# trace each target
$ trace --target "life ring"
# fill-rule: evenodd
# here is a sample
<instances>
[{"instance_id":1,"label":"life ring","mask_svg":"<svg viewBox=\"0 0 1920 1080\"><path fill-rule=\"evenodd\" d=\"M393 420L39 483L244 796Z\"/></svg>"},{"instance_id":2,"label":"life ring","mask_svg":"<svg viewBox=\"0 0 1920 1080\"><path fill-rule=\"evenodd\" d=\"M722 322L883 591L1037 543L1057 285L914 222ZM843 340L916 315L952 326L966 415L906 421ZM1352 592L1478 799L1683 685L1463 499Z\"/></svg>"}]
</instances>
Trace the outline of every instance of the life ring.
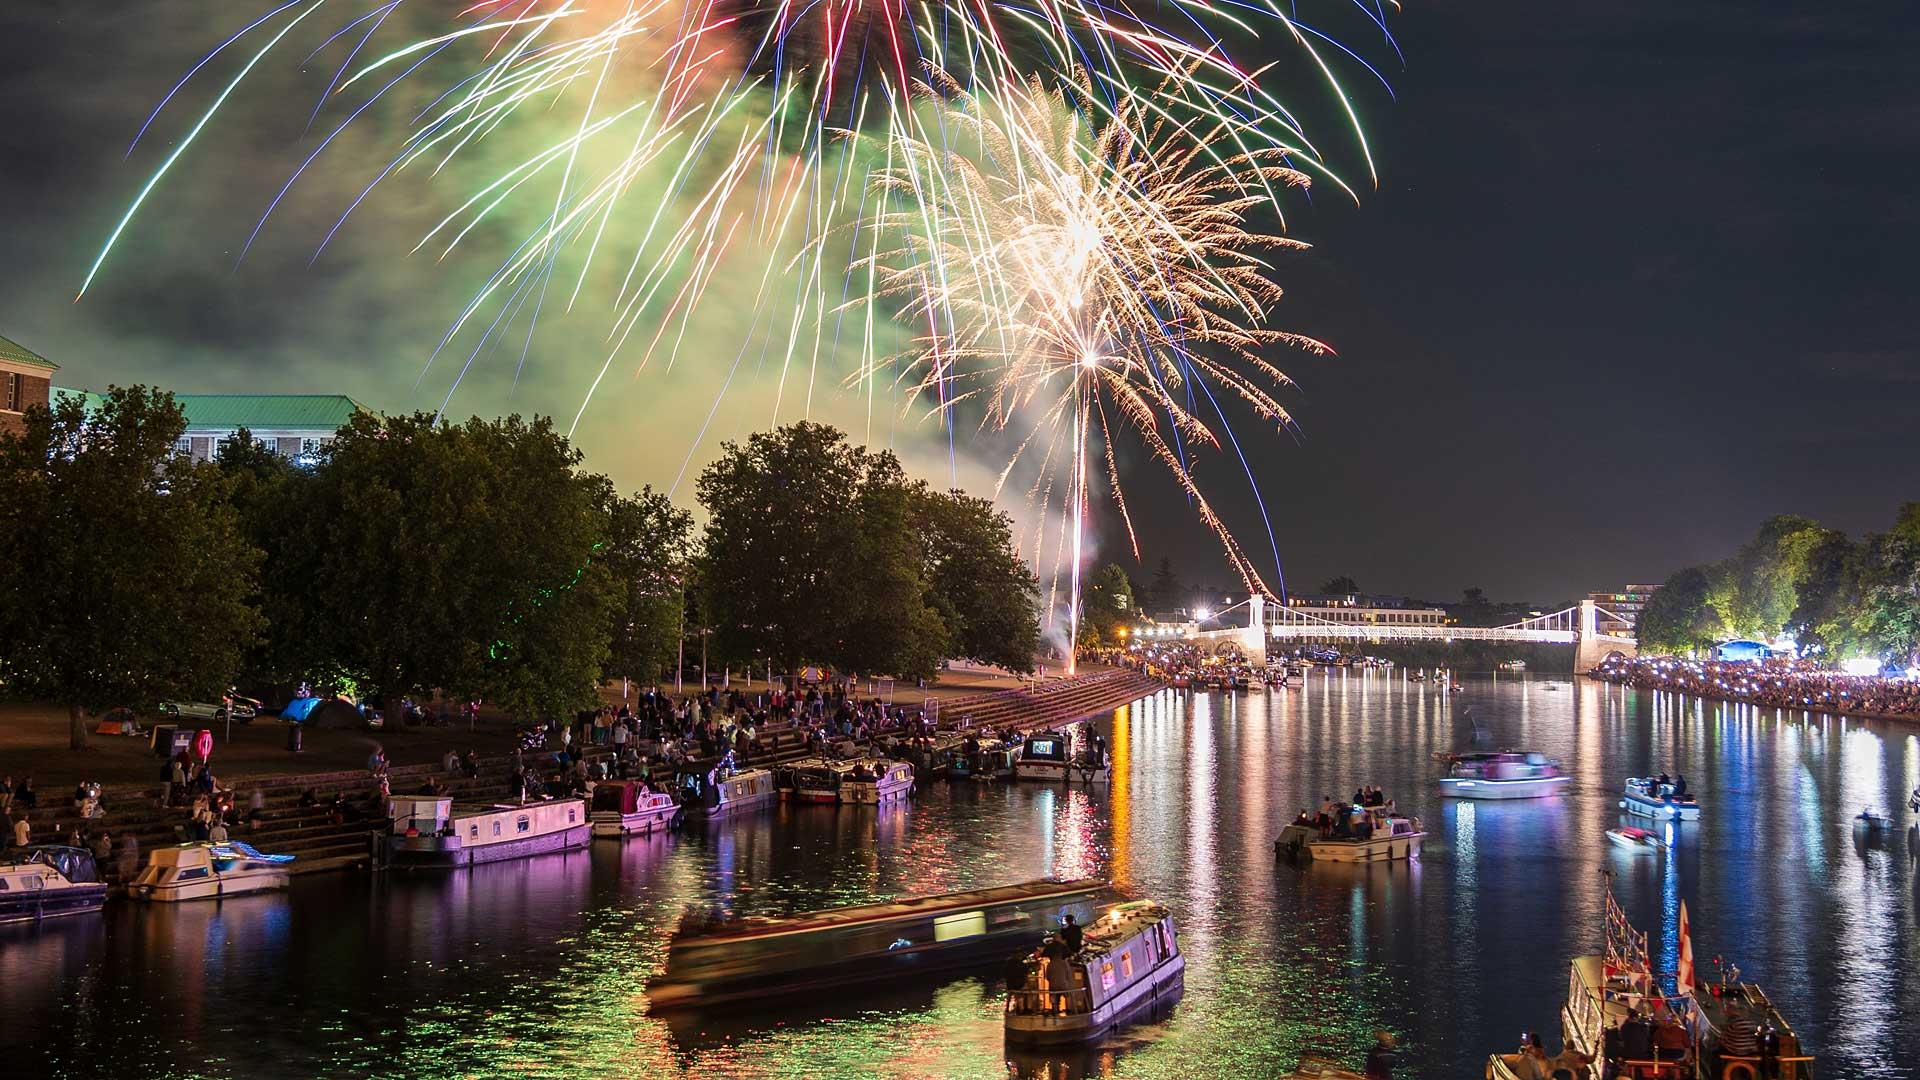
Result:
<instances>
[{"instance_id":1,"label":"life ring","mask_svg":"<svg viewBox=\"0 0 1920 1080\"><path fill-rule=\"evenodd\" d=\"M1759 1080L1759 1074L1757 1069L1752 1063L1745 1061L1731 1061L1724 1064L1719 1080Z\"/></svg>"}]
</instances>

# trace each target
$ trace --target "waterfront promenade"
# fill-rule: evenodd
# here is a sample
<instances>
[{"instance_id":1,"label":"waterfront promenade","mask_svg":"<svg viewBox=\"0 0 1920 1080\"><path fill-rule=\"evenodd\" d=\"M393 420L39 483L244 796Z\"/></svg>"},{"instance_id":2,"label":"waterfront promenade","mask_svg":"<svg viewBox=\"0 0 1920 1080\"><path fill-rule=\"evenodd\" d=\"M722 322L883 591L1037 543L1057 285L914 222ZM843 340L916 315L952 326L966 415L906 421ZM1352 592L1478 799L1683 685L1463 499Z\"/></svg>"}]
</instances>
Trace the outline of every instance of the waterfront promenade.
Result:
<instances>
[{"instance_id":1,"label":"waterfront promenade","mask_svg":"<svg viewBox=\"0 0 1920 1080\"><path fill-rule=\"evenodd\" d=\"M1863 719L1880 719L1920 723L1920 681L1851 675L1822 669L1803 661L1702 661L1671 657L1646 657L1637 659L1616 659L1598 666L1590 674L1591 678L1636 688L1682 693L1704 698Z\"/></svg>"}]
</instances>

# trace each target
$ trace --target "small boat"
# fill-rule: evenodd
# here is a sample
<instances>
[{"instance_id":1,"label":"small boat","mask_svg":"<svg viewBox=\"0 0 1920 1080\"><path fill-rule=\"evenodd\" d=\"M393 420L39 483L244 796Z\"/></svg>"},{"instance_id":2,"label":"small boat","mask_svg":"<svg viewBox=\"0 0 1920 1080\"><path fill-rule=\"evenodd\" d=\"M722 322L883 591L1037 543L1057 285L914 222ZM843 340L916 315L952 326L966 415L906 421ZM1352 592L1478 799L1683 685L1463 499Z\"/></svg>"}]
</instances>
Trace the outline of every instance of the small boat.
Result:
<instances>
[{"instance_id":1,"label":"small boat","mask_svg":"<svg viewBox=\"0 0 1920 1080\"><path fill-rule=\"evenodd\" d=\"M1633 777L1626 780L1620 807L1633 814L1667 820L1696 820L1702 811L1697 801L1691 794L1680 791L1677 783L1657 777Z\"/></svg>"},{"instance_id":2,"label":"small boat","mask_svg":"<svg viewBox=\"0 0 1920 1080\"><path fill-rule=\"evenodd\" d=\"M914 774L910 764L876 758L856 760L853 768L842 777L840 793L842 803L866 805L884 805L910 796L914 789Z\"/></svg>"},{"instance_id":3,"label":"small boat","mask_svg":"<svg viewBox=\"0 0 1920 1080\"><path fill-rule=\"evenodd\" d=\"M1889 831L1894 827L1894 821L1890 816L1876 813L1869 808L1863 808L1862 812L1852 819L1854 827L1871 833Z\"/></svg>"},{"instance_id":4,"label":"small boat","mask_svg":"<svg viewBox=\"0 0 1920 1080\"><path fill-rule=\"evenodd\" d=\"M55 917L99 912L103 908L107 890L92 853L82 848L60 845L42 845L14 851L0 866L0 923L32 922Z\"/></svg>"},{"instance_id":5,"label":"small boat","mask_svg":"<svg viewBox=\"0 0 1920 1080\"><path fill-rule=\"evenodd\" d=\"M602 781L593 787L590 817L594 837L620 838L631 835L643 835L668 828L678 808L670 794L651 790L643 781Z\"/></svg>"},{"instance_id":6,"label":"small boat","mask_svg":"<svg viewBox=\"0 0 1920 1080\"><path fill-rule=\"evenodd\" d=\"M1022 743L1015 760L1015 777L1023 780L1103 782L1107 779L1107 765L1103 758L1089 746L1075 753L1069 733L1057 729L1030 734Z\"/></svg>"},{"instance_id":7,"label":"small boat","mask_svg":"<svg viewBox=\"0 0 1920 1080\"><path fill-rule=\"evenodd\" d=\"M995 781L1015 778L1018 748L995 739L983 742L978 753L971 761L967 775L975 781Z\"/></svg>"},{"instance_id":8,"label":"small boat","mask_svg":"<svg viewBox=\"0 0 1920 1080\"><path fill-rule=\"evenodd\" d=\"M1722 1064L1719 1077L1737 1080L1761 1076L1780 1077L1786 1080L1812 1080L1814 1058L1801 1042L1791 1025L1756 984L1739 982L1737 966L1729 970L1723 964L1720 981L1700 987L1693 998L1700 1014L1699 1037L1702 1061L1710 1056ZM1767 1063L1760 1057L1737 1057L1726 1053L1722 1045L1722 1036L1735 1012L1745 1013L1761 1030L1770 1028L1777 1041L1774 1055L1775 1071L1761 1072Z\"/></svg>"},{"instance_id":9,"label":"small boat","mask_svg":"<svg viewBox=\"0 0 1920 1080\"><path fill-rule=\"evenodd\" d=\"M1068 881L1045 879L1021 884L808 912L784 918L716 918L689 911L669 944L666 968L647 985L652 1012L735 1003L887 981L998 962L1012 948L1032 948L1069 913L1085 923L1111 894L1106 882L1095 879Z\"/></svg>"},{"instance_id":10,"label":"small boat","mask_svg":"<svg viewBox=\"0 0 1920 1080\"><path fill-rule=\"evenodd\" d=\"M388 829L371 833L373 869L451 869L581 848L591 842L593 832L586 801L576 797L517 803L456 805L449 796L390 796Z\"/></svg>"},{"instance_id":11,"label":"small boat","mask_svg":"<svg viewBox=\"0 0 1920 1080\"><path fill-rule=\"evenodd\" d=\"M1033 973L1025 985L1010 988L1004 1014L1005 1037L1009 1043L1052 1044L1091 1042L1113 1031L1143 1011L1176 998L1183 990L1184 964L1170 911L1149 901L1130 901L1113 906L1085 928L1080 951L1066 962L1071 989L1048 990L1052 973Z\"/></svg>"},{"instance_id":12,"label":"small boat","mask_svg":"<svg viewBox=\"0 0 1920 1080\"><path fill-rule=\"evenodd\" d=\"M755 811L772 805L779 799L774 774L764 768L733 772L730 754L716 765L689 763L682 766L676 779L681 804L689 821L704 822L724 820L737 814Z\"/></svg>"},{"instance_id":13,"label":"small boat","mask_svg":"<svg viewBox=\"0 0 1920 1080\"><path fill-rule=\"evenodd\" d=\"M1348 837L1322 837L1316 825L1297 821L1286 826L1275 843L1276 853L1293 858L1304 856L1313 860L1356 863L1412 859L1419 858L1424 832L1418 819L1391 813L1385 806L1363 807L1341 807L1349 813L1355 826Z\"/></svg>"},{"instance_id":14,"label":"small boat","mask_svg":"<svg viewBox=\"0 0 1920 1080\"><path fill-rule=\"evenodd\" d=\"M1513 672L1523 672L1528 669L1525 661L1520 659L1509 659L1498 663L1495 668L1500 671Z\"/></svg>"},{"instance_id":15,"label":"small boat","mask_svg":"<svg viewBox=\"0 0 1920 1080\"><path fill-rule=\"evenodd\" d=\"M1558 792L1571 778L1562 771L1559 762L1540 753L1528 751L1501 751L1503 752L1462 754L1456 758L1447 777L1440 780L1443 794L1450 797L1477 799L1503 799L1544 797Z\"/></svg>"},{"instance_id":16,"label":"small boat","mask_svg":"<svg viewBox=\"0 0 1920 1080\"><path fill-rule=\"evenodd\" d=\"M1607 830L1606 835L1609 841L1636 855L1655 854L1665 848L1666 844L1653 832L1633 826L1624 826Z\"/></svg>"},{"instance_id":17,"label":"small boat","mask_svg":"<svg viewBox=\"0 0 1920 1080\"><path fill-rule=\"evenodd\" d=\"M794 802L822 804L838 804L841 800L841 788L846 775L852 771L852 762L841 762L823 758L807 758L796 761L779 771L776 783L782 797Z\"/></svg>"},{"instance_id":18,"label":"small boat","mask_svg":"<svg viewBox=\"0 0 1920 1080\"><path fill-rule=\"evenodd\" d=\"M287 888L291 877L287 865L295 860L293 855L263 854L240 840L217 843L203 841L152 849L145 865L127 888L130 898L160 902L175 902L226 897Z\"/></svg>"},{"instance_id":19,"label":"small boat","mask_svg":"<svg viewBox=\"0 0 1920 1080\"><path fill-rule=\"evenodd\" d=\"M1911 795L1908 803L1910 811L1916 813L1920 813L1920 788L1916 788Z\"/></svg>"}]
</instances>

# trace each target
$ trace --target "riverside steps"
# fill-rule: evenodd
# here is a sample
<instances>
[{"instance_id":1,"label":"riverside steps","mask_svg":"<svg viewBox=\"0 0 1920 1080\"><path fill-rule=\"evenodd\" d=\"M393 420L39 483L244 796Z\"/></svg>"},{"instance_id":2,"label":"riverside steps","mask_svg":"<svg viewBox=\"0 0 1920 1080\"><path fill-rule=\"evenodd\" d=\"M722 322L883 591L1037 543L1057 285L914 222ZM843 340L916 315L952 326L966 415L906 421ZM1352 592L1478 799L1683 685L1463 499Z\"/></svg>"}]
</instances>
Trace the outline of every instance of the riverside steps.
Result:
<instances>
[{"instance_id":1,"label":"riverside steps","mask_svg":"<svg viewBox=\"0 0 1920 1080\"><path fill-rule=\"evenodd\" d=\"M264 804L259 826L249 829L243 821L229 822L230 834L265 852L297 856L288 868L296 875L347 869L367 864L373 820L331 822L329 804L336 794L363 808L375 782L365 768L332 771L237 778L225 782L235 791L236 815L244 817L257 790ZM1001 732L1026 731L1067 724L1107 712L1161 689L1164 684L1134 671L1114 668L1025 688L966 695L931 703L940 745L957 744L968 732L989 727ZM154 785L110 785L103 790L106 817L83 820L72 806L69 790L41 790L41 806L30 813L37 842L59 842L78 824L92 836L106 830L115 845L101 869L111 885L124 885L118 854L126 836L136 839L142 859L153 847L183 842L188 818L180 808L159 806ZM479 758L479 776L443 771L438 761L390 766L387 775L393 795L408 795L433 780L456 802L508 802L514 758L504 754ZM762 726L753 765L778 765L808 755L803 728L787 722ZM656 762L649 779L662 786L672 779L674 767ZM611 755L605 747L588 747L582 755L591 763ZM300 807L300 796L312 788L320 804ZM528 761L542 761L546 750L526 753Z\"/></svg>"}]
</instances>

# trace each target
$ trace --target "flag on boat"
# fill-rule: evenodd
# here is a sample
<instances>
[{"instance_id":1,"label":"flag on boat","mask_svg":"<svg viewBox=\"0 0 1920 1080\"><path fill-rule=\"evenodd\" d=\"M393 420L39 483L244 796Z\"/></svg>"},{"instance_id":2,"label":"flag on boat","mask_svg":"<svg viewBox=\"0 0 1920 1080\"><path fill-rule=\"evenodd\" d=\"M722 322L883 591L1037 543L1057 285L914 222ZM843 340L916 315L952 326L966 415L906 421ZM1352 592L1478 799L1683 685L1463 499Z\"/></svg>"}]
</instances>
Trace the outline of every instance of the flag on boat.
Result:
<instances>
[{"instance_id":1,"label":"flag on boat","mask_svg":"<svg viewBox=\"0 0 1920 1080\"><path fill-rule=\"evenodd\" d=\"M1694 989L1695 967L1690 935L1690 921L1685 901L1682 899L1679 910L1678 933L1678 947L1679 951L1676 975L1676 995L1683 997L1691 997Z\"/></svg>"}]
</instances>

